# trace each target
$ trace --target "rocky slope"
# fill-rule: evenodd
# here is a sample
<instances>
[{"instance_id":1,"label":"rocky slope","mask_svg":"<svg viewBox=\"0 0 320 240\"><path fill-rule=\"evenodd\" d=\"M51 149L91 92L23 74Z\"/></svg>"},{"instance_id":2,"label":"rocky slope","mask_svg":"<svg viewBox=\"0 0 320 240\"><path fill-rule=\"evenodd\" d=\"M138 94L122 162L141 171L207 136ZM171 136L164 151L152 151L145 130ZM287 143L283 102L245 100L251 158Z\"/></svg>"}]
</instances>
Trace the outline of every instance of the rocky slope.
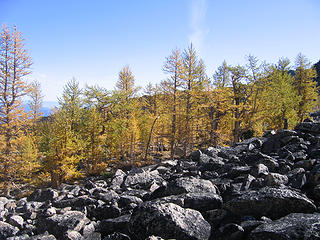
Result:
<instances>
[{"instance_id":1,"label":"rocky slope","mask_svg":"<svg viewBox=\"0 0 320 240\"><path fill-rule=\"evenodd\" d=\"M231 148L210 148L193 152L188 160L169 160L156 165L132 169L128 173L118 169L111 180L89 180L83 185L64 185L58 191L50 188L36 190L28 198L16 199L0 198L0 239L19 240L29 239L38 240L69 239L118 240L171 239L230 239L234 240L247 239L251 240L272 239L320 239L320 123L305 122L298 125L295 130L284 130L277 133L268 132L261 139L255 138L247 140Z\"/></svg>"}]
</instances>

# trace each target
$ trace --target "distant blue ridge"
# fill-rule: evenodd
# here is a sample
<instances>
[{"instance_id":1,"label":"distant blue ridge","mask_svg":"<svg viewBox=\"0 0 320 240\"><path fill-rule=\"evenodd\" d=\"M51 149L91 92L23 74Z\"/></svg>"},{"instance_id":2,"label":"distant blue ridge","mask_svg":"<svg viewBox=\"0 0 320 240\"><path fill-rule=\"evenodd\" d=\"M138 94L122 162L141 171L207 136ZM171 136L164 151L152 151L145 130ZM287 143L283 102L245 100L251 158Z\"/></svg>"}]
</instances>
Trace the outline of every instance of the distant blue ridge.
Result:
<instances>
[{"instance_id":1,"label":"distant blue ridge","mask_svg":"<svg viewBox=\"0 0 320 240\"><path fill-rule=\"evenodd\" d=\"M58 102L46 101L48 102L43 102L42 107L41 106L40 110L43 114L43 116L49 116L52 111L52 108L56 107L57 105L58 107ZM25 111L27 112L31 110L27 102L24 102L22 105Z\"/></svg>"}]
</instances>

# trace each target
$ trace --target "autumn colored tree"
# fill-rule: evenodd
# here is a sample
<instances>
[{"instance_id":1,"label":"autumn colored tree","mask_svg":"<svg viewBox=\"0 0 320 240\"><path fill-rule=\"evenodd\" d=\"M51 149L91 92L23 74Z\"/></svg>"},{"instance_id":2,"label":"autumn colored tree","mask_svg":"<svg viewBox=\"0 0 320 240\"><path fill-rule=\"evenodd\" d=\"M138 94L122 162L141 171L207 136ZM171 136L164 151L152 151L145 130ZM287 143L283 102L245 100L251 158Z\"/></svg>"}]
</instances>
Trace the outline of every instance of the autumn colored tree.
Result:
<instances>
[{"instance_id":1,"label":"autumn colored tree","mask_svg":"<svg viewBox=\"0 0 320 240\"><path fill-rule=\"evenodd\" d=\"M29 86L29 94L30 100L28 103L29 107L31 111L31 118L33 123L37 122L43 114L41 111L41 109L43 102L43 96L41 92L41 86L40 82L36 81L33 81Z\"/></svg>"},{"instance_id":2,"label":"autumn colored tree","mask_svg":"<svg viewBox=\"0 0 320 240\"><path fill-rule=\"evenodd\" d=\"M81 134L85 144L84 155L83 153L84 158L83 161L85 165L86 173L88 175L93 175L99 174L104 171L107 166L105 150L105 140L107 136L103 131L103 119L101 113L96 106L90 106L84 110L84 121L83 128Z\"/></svg>"},{"instance_id":3,"label":"autumn colored tree","mask_svg":"<svg viewBox=\"0 0 320 240\"><path fill-rule=\"evenodd\" d=\"M206 103L206 112L208 117L209 125L209 142L208 140L210 146L216 146L224 142L229 141L228 130L230 128L223 119L227 114L231 112L232 92L230 86L230 76L229 67L225 61L219 66L213 77L212 83L207 85L206 93L205 97L207 98Z\"/></svg>"},{"instance_id":4,"label":"autumn colored tree","mask_svg":"<svg viewBox=\"0 0 320 240\"><path fill-rule=\"evenodd\" d=\"M116 157L118 159L129 160L133 163L135 160L139 151L137 143L139 139L139 132L137 119L137 115L140 110L137 106L137 93L139 89L134 83L134 77L128 65L126 66L119 72L119 78L116 84L116 88L111 95L107 117L109 120L107 126L107 135L108 133L107 144L110 149L109 155Z\"/></svg>"},{"instance_id":5,"label":"autumn colored tree","mask_svg":"<svg viewBox=\"0 0 320 240\"><path fill-rule=\"evenodd\" d=\"M30 73L31 59L24 47L24 40L22 35L15 26L11 32L8 27L4 26L0 34L1 39L0 40L0 137L1 141L0 146L0 176L7 191L10 189L12 183L20 173L17 173L19 163L23 164L15 157L18 151L18 147L21 142L21 138L23 135L23 131L26 127L27 122L27 116L24 111L21 104L21 97L27 94L27 87L25 81L25 77Z\"/></svg>"},{"instance_id":6,"label":"autumn colored tree","mask_svg":"<svg viewBox=\"0 0 320 240\"><path fill-rule=\"evenodd\" d=\"M265 105L264 112L264 121L269 129L276 129L278 130L283 128L286 129L289 127L294 127L298 120L296 108L297 109L300 98L297 94L293 86L294 77L289 73L290 68L289 67L290 63L288 59L280 59L277 65L271 66L268 71L268 75L267 84L264 90L263 95L263 101Z\"/></svg>"},{"instance_id":7,"label":"autumn colored tree","mask_svg":"<svg viewBox=\"0 0 320 240\"><path fill-rule=\"evenodd\" d=\"M315 69L311 67L311 63L309 62L307 58L300 53L296 59L296 67L294 79L293 84L297 94L300 98L300 100L297 109L297 113L300 123L306 118L316 105L317 103L316 101L318 96L317 91L318 90L317 86L317 82L315 81L316 73Z\"/></svg>"},{"instance_id":8,"label":"autumn colored tree","mask_svg":"<svg viewBox=\"0 0 320 240\"><path fill-rule=\"evenodd\" d=\"M246 70L244 67L240 66L236 66L234 67L229 67L231 82L232 93L233 109L234 126L233 131L233 143L239 142L241 135L242 129L241 124L243 120L243 118L246 112L247 102L247 95L246 76Z\"/></svg>"},{"instance_id":9,"label":"autumn colored tree","mask_svg":"<svg viewBox=\"0 0 320 240\"><path fill-rule=\"evenodd\" d=\"M81 90L78 83L75 79L70 80L64 88L62 96L59 100L59 108L45 123L43 127L41 149L45 157L44 160L44 170L50 174L52 187L59 187L61 183L65 180L71 179L75 177L81 176L81 172L79 172L78 166L81 159L83 159L83 153L85 144L80 134L81 127L82 105Z\"/></svg>"},{"instance_id":10,"label":"autumn colored tree","mask_svg":"<svg viewBox=\"0 0 320 240\"><path fill-rule=\"evenodd\" d=\"M166 61L163 67L163 71L167 74L170 74L170 76L167 80L162 82L162 86L166 94L167 94L171 97L170 105L172 108L169 114L171 115L172 120L171 120L170 155L173 160L176 146L177 123L178 107L178 99L181 94L182 79L183 67L183 63L180 51L176 49L172 51L170 56L166 58Z\"/></svg>"},{"instance_id":11,"label":"autumn colored tree","mask_svg":"<svg viewBox=\"0 0 320 240\"><path fill-rule=\"evenodd\" d=\"M182 75L183 83L183 87L185 102L185 125L184 154L185 156L189 153L192 148L194 139L194 129L193 122L195 114L196 101L195 97L197 92L201 89L202 85L203 76L200 74L204 74L204 66L203 62L199 60L195 50L192 44L183 52L183 70Z\"/></svg>"}]
</instances>

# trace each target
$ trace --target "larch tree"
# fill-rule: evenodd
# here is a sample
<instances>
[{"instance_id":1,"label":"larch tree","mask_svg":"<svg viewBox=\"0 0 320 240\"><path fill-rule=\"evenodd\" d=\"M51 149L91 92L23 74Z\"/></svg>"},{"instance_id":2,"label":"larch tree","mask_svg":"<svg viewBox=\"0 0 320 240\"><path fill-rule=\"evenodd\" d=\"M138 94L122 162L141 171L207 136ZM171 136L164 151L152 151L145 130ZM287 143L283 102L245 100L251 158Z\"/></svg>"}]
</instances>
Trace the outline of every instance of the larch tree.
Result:
<instances>
[{"instance_id":1,"label":"larch tree","mask_svg":"<svg viewBox=\"0 0 320 240\"><path fill-rule=\"evenodd\" d=\"M144 149L144 160L147 161L149 156L152 152L154 145L156 141L155 137L158 129L157 128L158 124L156 124L161 115L159 107L159 87L156 85L151 84L153 83L148 83L144 90L144 94L139 100L139 104L142 111L139 111L138 120L138 126L140 134L140 144L142 149Z\"/></svg>"},{"instance_id":2,"label":"larch tree","mask_svg":"<svg viewBox=\"0 0 320 240\"><path fill-rule=\"evenodd\" d=\"M85 145L84 152L84 162L87 175L93 175L100 174L107 166L104 146L107 135L103 133L103 119L101 113L96 106L90 106L84 110L84 122L81 135L84 140Z\"/></svg>"},{"instance_id":3,"label":"larch tree","mask_svg":"<svg viewBox=\"0 0 320 240\"><path fill-rule=\"evenodd\" d=\"M59 187L61 183L65 180L71 179L75 177L82 176L78 169L78 165L83 158L83 153L85 144L80 134L83 123L81 117L83 115L82 104L81 90L78 83L75 79L73 79L67 83L65 87L61 98L59 98L59 103L60 107L46 123L43 129L42 149L41 149L44 154L44 170L50 174L52 187Z\"/></svg>"},{"instance_id":4,"label":"larch tree","mask_svg":"<svg viewBox=\"0 0 320 240\"><path fill-rule=\"evenodd\" d=\"M39 123L40 119L43 114L41 111L43 96L41 90L40 82L34 80L28 87L29 90L28 95L30 99L28 105L31 111L28 113L30 120L30 126L24 130L24 135L21 139L21 143L18 148L19 152L18 157L23 164L20 165L20 172L25 173L22 174L23 180L33 183L38 183L39 177L37 173L41 167L40 163L41 155L39 151L41 137L39 129Z\"/></svg>"},{"instance_id":5,"label":"larch tree","mask_svg":"<svg viewBox=\"0 0 320 240\"><path fill-rule=\"evenodd\" d=\"M227 128L228 130L229 128L223 121L223 117L227 115L231 110L231 104L232 92L230 86L231 82L230 77L229 67L225 61L219 66L212 78L212 83L208 85L208 88L206 92L207 102L207 112L209 120L209 145L216 146L224 142L229 140Z\"/></svg>"},{"instance_id":6,"label":"larch tree","mask_svg":"<svg viewBox=\"0 0 320 240\"><path fill-rule=\"evenodd\" d=\"M85 97L84 102L85 107L83 115L84 121L82 129L81 134L85 142L84 157L84 163L87 175L95 175L101 173L107 167L106 156L106 138L108 137L105 130L105 125L107 121L105 114L106 109L109 101L110 96L108 91L104 89L97 86L91 86L93 87L86 86L84 93Z\"/></svg>"},{"instance_id":7,"label":"larch tree","mask_svg":"<svg viewBox=\"0 0 320 240\"><path fill-rule=\"evenodd\" d=\"M300 122L304 120L317 104L316 100L318 96L317 90L318 90L317 86L317 82L313 80L317 77L316 71L311 65L307 58L300 53L296 59L296 67L294 79L293 84L298 96L300 97L300 99L297 110L298 117Z\"/></svg>"},{"instance_id":8,"label":"larch tree","mask_svg":"<svg viewBox=\"0 0 320 240\"><path fill-rule=\"evenodd\" d=\"M180 50L176 49L172 51L170 56L166 58L166 61L163 67L163 71L167 74L170 74L169 78L165 81L162 82L163 90L164 88L165 94L169 95L171 99L170 104L172 107L169 112L172 118L171 122L170 151L170 155L173 160L175 151L176 143L177 121L178 109L177 111L178 105L178 99L180 95L182 83L183 61Z\"/></svg>"},{"instance_id":9,"label":"larch tree","mask_svg":"<svg viewBox=\"0 0 320 240\"><path fill-rule=\"evenodd\" d=\"M264 112L264 121L267 128L279 130L280 129L286 129L289 127L294 127L298 120L297 117L297 111L296 111L300 98L297 94L293 86L293 76L289 72L290 69L289 66L290 63L288 59L280 59L277 65L271 66L269 70L267 84L263 92L263 101L265 105Z\"/></svg>"},{"instance_id":10,"label":"larch tree","mask_svg":"<svg viewBox=\"0 0 320 240\"><path fill-rule=\"evenodd\" d=\"M234 126L233 131L233 143L239 142L241 135L242 129L241 124L243 120L243 118L246 112L247 103L246 88L246 70L244 67L240 66L237 66L233 67L229 67L231 82L232 93L233 109Z\"/></svg>"},{"instance_id":11,"label":"larch tree","mask_svg":"<svg viewBox=\"0 0 320 240\"><path fill-rule=\"evenodd\" d=\"M139 137L139 133L137 119L137 112L141 110L137 106L137 93L139 88L135 86L135 82L134 77L131 70L130 70L129 66L125 66L119 73L119 78L116 84L116 89L113 93L111 97L110 109L108 114L111 119L108 124L110 140L115 142L108 142L113 146L112 149L116 151L116 157L119 159L129 160L133 163L135 160L138 153L137 144Z\"/></svg>"},{"instance_id":12,"label":"larch tree","mask_svg":"<svg viewBox=\"0 0 320 240\"><path fill-rule=\"evenodd\" d=\"M43 114L43 112L41 112L41 108L43 103L43 96L41 92L41 86L40 82L36 81L33 81L29 86L29 94L30 99L28 103L28 105L31 111L31 118L33 123L36 123L40 118Z\"/></svg>"},{"instance_id":13,"label":"larch tree","mask_svg":"<svg viewBox=\"0 0 320 240\"><path fill-rule=\"evenodd\" d=\"M200 83L201 77L200 73L203 73L203 69L200 69L204 66L199 60L195 50L192 44L182 53L183 63L183 70L182 75L183 83L183 87L185 102L185 126L184 153L185 157L189 152L193 145L194 138L193 119L195 107L195 92L201 84Z\"/></svg>"},{"instance_id":14,"label":"larch tree","mask_svg":"<svg viewBox=\"0 0 320 240\"><path fill-rule=\"evenodd\" d=\"M30 69L32 62L30 57L24 47L24 40L22 35L15 26L12 33L8 27L4 26L0 34L1 39L0 40L0 135L1 139L0 152L0 174L5 186L6 190L10 189L12 183L19 174L17 165L22 164L17 162L18 160L16 156L24 128L26 128L27 120L27 116L22 108L21 97L27 94L27 88L25 78L30 73Z\"/></svg>"}]
</instances>

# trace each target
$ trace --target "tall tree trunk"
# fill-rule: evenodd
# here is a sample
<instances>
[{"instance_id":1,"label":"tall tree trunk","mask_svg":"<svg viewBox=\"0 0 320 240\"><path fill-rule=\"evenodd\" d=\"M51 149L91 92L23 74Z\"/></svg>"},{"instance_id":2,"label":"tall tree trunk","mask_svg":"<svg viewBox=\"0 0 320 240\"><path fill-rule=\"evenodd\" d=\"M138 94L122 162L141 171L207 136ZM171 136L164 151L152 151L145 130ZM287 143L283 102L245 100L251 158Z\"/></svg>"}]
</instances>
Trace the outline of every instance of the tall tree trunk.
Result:
<instances>
[{"instance_id":1,"label":"tall tree trunk","mask_svg":"<svg viewBox=\"0 0 320 240\"><path fill-rule=\"evenodd\" d=\"M156 124L156 122L160 117L160 115L158 115L154 120L150 131L148 140L146 148L144 160L146 161L148 157L149 153L149 150L151 142L153 132L155 124Z\"/></svg>"},{"instance_id":2,"label":"tall tree trunk","mask_svg":"<svg viewBox=\"0 0 320 240\"><path fill-rule=\"evenodd\" d=\"M170 153L171 159L174 159L175 148L176 132L176 101L177 83L177 71L176 69L174 80L174 85L173 102L173 109L172 124L171 141L170 145L170 149L171 155Z\"/></svg>"},{"instance_id":3,"label":"tall tree trunk","mask_svg":"<svg viewBox=\"0 0 320 240\"><path fill-rule=\"evenodd\" d=\"M240 125L241 123L240 118L240 114L238 106L239 106L240 102L240 100L238 98L234 101L236 101L236 106L237 106L235 110L235 115L234 132L234 143L235 143L239 142L240 138Z\"/></svg>"}]
</instances>

